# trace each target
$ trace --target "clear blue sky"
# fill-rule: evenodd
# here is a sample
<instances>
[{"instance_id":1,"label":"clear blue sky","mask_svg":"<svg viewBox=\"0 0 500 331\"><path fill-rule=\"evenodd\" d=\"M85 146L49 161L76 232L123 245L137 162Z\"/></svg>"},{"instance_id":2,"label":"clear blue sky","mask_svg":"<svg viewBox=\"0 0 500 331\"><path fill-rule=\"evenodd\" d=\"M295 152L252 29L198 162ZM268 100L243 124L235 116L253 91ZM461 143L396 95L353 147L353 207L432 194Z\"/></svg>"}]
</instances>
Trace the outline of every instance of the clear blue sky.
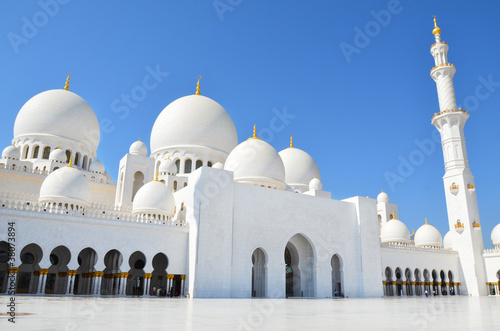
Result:
<instances>
[{"instance_id":1,"label":"clear blue sky","mask_svg":"<svg viewBox=\"0 0 500 331\"><path fill-rule=\"evenodd\" d=\"M72 72L70 89L82 97L91 105L100 121L108 122L106 132L102 132L98 155L110 174L116 179L119 161L128 151L129 145L140 137L149 145L150 131L157 116L166 105L182 96L194 93L198 74L202 76L201 93L219 102L234 119L240 142L250 137L254 123L260 129L268 127L276 109L295 115L284 128L268 140L278 151L288 147L290 132L294 134L295 146L306 151L315 158L321 170L324 189L332 192L334 198L341 199L357 195L376 197L382 188L399 207L400 219L416 230L426 218L445 235L448 226L442 178L444 171L442 153L439 144L414 167L403 174L397 169L420 149L415 142L431 138L436 129L430 123L433 113L439 112L435 84L428 74L435 63L428 50L434 41L432 15L437 15L443 38L450 45L449 60L456 65L455 86L458 103L471 111L465 130L470 165L475 178L485 246L491 247L490 232L500 219L496 206L500 198L500 139L499 121L500 95L500 39L500 3L464 1L336 1L257 1L239 0L201 1L93 1L59 0L23 1L5 0L0 2L0 35L2 120L0 124L0 144L5 147L11 143L14 122L18 111L29 98L45 90L63 87L68 70ZM113 103L142 84L148 66L169 74L125 115L113 111ZM402 177L403 181L391 186L387 179L388 172ZM358 47L347 57L340 46ZM356 39L357 29L369 34L364 40ZM382 14L389 9L390 16ZM52 4L44 7L40 3Z\"/></svg>"}]
</instances>

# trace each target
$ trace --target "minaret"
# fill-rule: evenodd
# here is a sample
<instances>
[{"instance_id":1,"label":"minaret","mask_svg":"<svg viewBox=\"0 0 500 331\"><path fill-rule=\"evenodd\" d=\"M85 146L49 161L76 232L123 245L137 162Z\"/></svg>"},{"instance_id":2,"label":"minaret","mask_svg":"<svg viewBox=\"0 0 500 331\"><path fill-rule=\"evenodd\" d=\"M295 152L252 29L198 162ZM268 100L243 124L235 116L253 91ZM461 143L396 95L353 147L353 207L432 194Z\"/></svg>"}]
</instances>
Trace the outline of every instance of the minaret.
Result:
<instances>
[{"instance_id":1,"label":"minaret","mask_svg":"<svg viewBox=\"0 0 500 331\"><path fill-rule=\"evenodd\" d=\"M446 42L441 41L441 29L437 26L435 17L433 33L437 42L431 46L431 53L435 60L435 67L431 69L431 76L436 83L439 101L440 112L433 115L432 123L439 131L441 136L445 168L444 183L450 231L456 231L460 234L453 245L453 249L458 251L466 287L468 292L461 292L476 295L487 295L485 269L482 253L484 249L474 182L474 178L469 167L464 135L464 126L469 116L467 111L457 107L453 82L453 77L456 71L455 66L448 62L447 54L449 48Z\"/></svg>"}]
</instances>

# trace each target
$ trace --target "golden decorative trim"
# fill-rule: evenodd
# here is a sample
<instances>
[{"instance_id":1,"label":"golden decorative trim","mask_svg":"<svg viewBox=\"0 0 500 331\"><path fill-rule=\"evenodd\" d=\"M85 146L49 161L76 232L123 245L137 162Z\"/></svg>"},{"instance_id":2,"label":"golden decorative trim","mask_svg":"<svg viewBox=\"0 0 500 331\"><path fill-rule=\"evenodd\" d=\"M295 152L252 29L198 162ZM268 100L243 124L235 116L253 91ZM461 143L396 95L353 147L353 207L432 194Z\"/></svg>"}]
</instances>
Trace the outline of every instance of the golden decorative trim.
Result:
<instances>
[{"instance_id":1,"label":"golden decorative trim","mask_svg":"<svg viewBox=\"0 0 500 331\"><path fill-rule=\"evenodd\" d=\"M436 17L434 14L434 27L433 32L432 30L433 35L437 35L439 34L440 36L441 32L441 29L437 26Z\"/></svg>"},{"instance_id":2,"label":"golden decorative trim","mask_svg":"<svg viewBox=\"0 0 500 331\"><path fill-rule=\"evenodd\" d=\"M179 276L181 277L181 280L185 280L185 277L187 276L184 275Z\"/></svg>"},{"instance_id":3,"label":"golden decorative trim","mask_svg":"<svg viewBox=\"0 0 500 331\"><path fill-rule=\"evenodd\" d=\"M18 267L14 267L12 268L8 268L8 272L11 273L18 273L19 269Z\"/></svg>"},{"instance_id":4,"label":"golden decorative trim","mask_svg":"<svg viewBox=\"0 0 500 331\"><path fill-rule=\"evenodd\" d=\"M464 225L459 219L455 225L455 229L460 228L464 228Z\"/></svg>"},{"instance_id":5,"label":"golden decorative trim","mask_svg":"<svg viewBox=\"0 0 500 331\"><path fill-rule=\"evenodd\" d=\"M438 113L435 113L433 117L432 116L432 120L436 117L447 113L460 112L467 114L469 114L469 112L464 109L460 108L456 109L446 109Z\"/></svg>"},{"instance_id":6,"label":"golden decorative trim","mask_svg":"<svg viewBox=\"0 0 500 331\"><path fill-rule=\"evenodd\" d=\"M450 63L443 63L445 64L440 64L434 67L430 70L431 72L435 70L436 69L443 67L455 67L454 64Z\"/></svg>"},{"instance_id":7,"label":"golden decorative trim","mask_svg":"<svg viewBox=\"0 0 500 331\"><path fill-rule=\"evenodd\" d=\"M65 272L59 272L58 275L60 277L66 277L67 275L67 273Z\"/></svg>"},{"instance_id":8,"label":"golden decorative trim","mask_svg":"<svg viewBox=\"0 0 500 331\"><path fill-rule=\"evenodd\" d=\"M475 189L475 185L473 184L467 184L467 188L470 189Z\"/></svg>"},{"instance_id":9,"label":"golden decorative trim","mask_svg":"<svg viewBox=\"0 0 500 331\"><path fill-rule=\"evenodd\" d=\"M472 224L474 228L480 228L481 227L480 222L476 223L477 222L473 222Z\"/></svg>"},{"instance_id":10,"label":"golden decorative trim","mask_svg":"<svg viewBox=\"0 0 500 331\"><path fill-rule=\"evenodd\" d=\"M254 125L253 130L253 136L250 138L246 140L256 139L261 140L263 139L258 138L256 132L256 125Z\"/></svg>"},{"instance_id":11,"label":"golden decorative trim","mask_svg":"<svg viewBox=\"0 0 500 331\"><path fill-rule=\"evenodd\" d=\"M450 191L453 190L458 190L459 189L459 185L455 184L452 184L450 187Z\"/></svg>"}]
</instances>

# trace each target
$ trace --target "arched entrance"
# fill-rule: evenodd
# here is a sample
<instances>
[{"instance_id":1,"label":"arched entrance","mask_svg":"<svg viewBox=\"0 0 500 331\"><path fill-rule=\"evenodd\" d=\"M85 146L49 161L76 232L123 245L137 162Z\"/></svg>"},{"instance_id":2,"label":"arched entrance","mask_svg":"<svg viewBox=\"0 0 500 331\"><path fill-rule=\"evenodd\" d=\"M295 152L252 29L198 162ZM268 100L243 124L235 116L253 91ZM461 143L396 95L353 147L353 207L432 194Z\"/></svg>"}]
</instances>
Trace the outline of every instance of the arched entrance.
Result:
<instances>
[{"instance_id":1,"label":"arched entrance","mask_svg":"<svg viewBox=\"0 0 500 331\"><path fill-rule=\"evenodd\" d=\"M91 294L91 288L93 279L92 274L95 270L94 266L95 266L98 257L96 251L89 247L88 247L79 252L78 259L79 267L76 274L74 284L74 294L78 295L82 295Z\"/></svg>"},{"instance_id":2,"label":"arched entrance","mask_svg":"<svg viewBox=\"0 0 500 331\"><path fill-rule=\"evenodd\" d=\"M405 290L407 296L411 296L413 295L413 291L411 270L408 267L405 271L405 277L406 287L405 285L406 290L406 292Z\"/></svg>"},{"instance_id":3,"label":"arched entrance","mask_svg":"<svg viewBox=\"0 0 500 331\"><path fill-rule=\"evenodd\" d=\"M334 254L331 259L331 264L332 272L331 270L332 280L332 296L336 297L339 296L343 296L342 277L342 266L340 257L336 254Z\"/></svg>"},{"instance_id":4,"label":"arched entrance","mask_svg":"<svg viewBox=\"0 0 500 331\"><path fill-rule=\"evenodd\" d=\"M403 295L402 280L402 273L400 269L398 267L395 272L396 280L396 294L397 296L401 296Z\"/></svg>"},{"instance_id":5,"label":"arched entrance","mask_svg":"<svg viewBox=\"0 0 500 331\"><path fill-rule=\"evenodd\" d=\"M423 272L424 280L424 294L431 295L429 294L433 294L432 293L430 285L430 275L428 270L426 269L424 269L424 274Z\"/></svg>"},{"instance_id":6,"label":"arched entrance","mask_svg":"<svg viewBox=\"0 0 500 331\"><path fill-rule=\"evenodd\" d=\"M171 289L167 289L167 272L166 270L168 266L168 260L167 256L163 253L157 253L153 258L152 262L153 268L151 282L149 290L149 295L153 295L153 287L155 287L159 294L164 295Z\"/></svg>"},{"instance_id":7,"label":"arched entrance","mask_svg":"<svg viewBox=\"0 0 500 331\"><path fill-rule=\"evenodd\" d=\"M123 261L122 254L118 250L114 249L107 252L104 258L105 269L103 271L103 277L101 285L100 293L103 295L115 295L119 294L119 281L123 281L123 279L117 277L117 273L121 273L120 267Z\"/></svg>"},{"instance_id":8,"label":"arched entrance","mask_svg":"<svg viewBox=\"0 0 500 331\"><path fill-rule=\"evenodd\" d=\"M417 269L414 271L415 281L415 295L418 296L422 296L422 293L421 278L419 269Z\"/></svg>"},{"instance_id":9,"label":"arched entrance","mask_svg":"<svg viewBox=\"0 0 500 331\"><path fill-rule=\"evenodd\" d=\"M8 280L8 270L9 266L7 262L8 262L9 258L9 246L7 242L5 241L0 241L0 293L2 293L6 292L7 288Z\"/></svg>"},{"instance_id":10,"label":"arched entrance","mask_svg":"<svg viewBox=\"0 0 500 331\"><path fill-rule=\"evenodd\" d=\"M314 255L312 247L309 241L302 234L295 234L287 243L284 254L285 264L286 290L286 297L314 297L315 289L314 269L315 265Z\"/></svg>"},{"instance_id":11,"label":"arched entrance","mask_svg":"<svg viewBox=\"0 0 500 331\"><path fill-rule=\"evenodd\" d=\"M71 254L68 248L64 246L58 246L52 250L49 257L51 264L47 276L46 275L45 292L47 294L65 294L66 292L68 281L67 273L69 269L67 266L71 259Z\"/></svg>"},{"instance_id":12,"label":"arched entrance","mask_svg":"<svg viewBox=\"0 0 500 331\"><path fill-rule=\"evenodd\" d=\"M40 268L38 263L41 261L43 254L42 249L36 244L32 243L24 247L21 253L21 260L22 264L20 265L17 280L17 286L16 293L30 293L34 294L37 293L37 290L39 278L39 274L38 272Z\"/></svg>"},{"instance_id":13,"label":"arched entrance","mask_svg":"<svg viewBox=\"0 0 500 331\"><path fill-rule=\"evenodd\" d=\"M385 272L385 295L388 296L392 296L394 295L393 288L392 274L392 270L390 267L386 267Z\"/></svg>"},{"instance_id":14,"label":"arched entrance","mask_svg":"<svg viewBox=\"0 0 500 331\"><path fill-rule=\"evenodd\" d=\"M436 270L433 270L432 273L432 291L433 295L438 295L439 293L438 282L438 278Z\"/></svg>"},{"instance_id":15,"label":"arched entrance","mask_svg":"<svg viewBox=\"0 0 500 331\"><path fill-rule=\"evenodd\" d=\"M252 255L252 265L253 263L252 270L252 297L266 297L266 256L264 252L261 248L256 248Z\"/></svg>"},{"instance_id":16,"label":"arched entrance","mask_svg":"<svg viewBox=\"0 0 500 331\"><path fill-rule=\"evenodd\" d=\"M451 295L455 295L455 288L454 283L453 274L450 270L448 273L449 285L449 294Z\"/></svg>"},{"instance_id":17,"label":"arched entrance","mask_svg":"<svg viewBox=\"0 0 500 331\"><path fill-rule=\"evenodd\" d=\"M446 275L444 271L442 269L440 273L441 284L441 288L440 295L445 295L449 294L447 292L446 279Z\"/></svg>"},{"instance_id":18,"label":"arched entrance","mask_svg":"<svg viewBox=\"0 0 500 331\"><path fill-rule=\"evenodd\" d=\"M129 295L141 296L144 294L145 284L144 273L145 273L143 269L146 263L146 258L144 254L140 251L136 251L130 256L129 260L129 264L131 268L128 273L129 275L128 277L126 294Z\"/></svg>"}]
</instances>

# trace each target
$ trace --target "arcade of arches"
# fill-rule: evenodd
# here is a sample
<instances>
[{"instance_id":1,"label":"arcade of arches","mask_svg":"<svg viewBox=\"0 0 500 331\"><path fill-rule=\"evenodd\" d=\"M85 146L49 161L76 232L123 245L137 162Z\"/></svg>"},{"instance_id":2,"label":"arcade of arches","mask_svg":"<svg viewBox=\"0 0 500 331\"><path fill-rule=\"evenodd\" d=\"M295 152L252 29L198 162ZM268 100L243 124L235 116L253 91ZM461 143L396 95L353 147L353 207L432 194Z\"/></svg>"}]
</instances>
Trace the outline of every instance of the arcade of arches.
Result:
<instances>
[{"instance_id":1,"label":"arcade of arches","mask_svg":"<svg viewBox=\"0 0 500 331\"><path fill-rule=\"evenodd\" d=\"M412 296L435 295L460 295L460 287L461 283L455 282L452 271L447 272L443 270L440 271L424 269L422 273L418 268L414 270L406 268L404 272L398 266L393 273L391 267L386 267L384 274L384 279L383 283L385 296Z\"/></svg>"},{"instance_id":2,"label":"arcade of arches","mask_svg":"<svg viewBox=\"0 0 500 331\"><path fill-rule=\"evenodd\" d=\"M185 275L167 274L168 258L164 253L158 252L152 259L153 270L148 274L144 269L147 259L143 252L137 251L128 256L128 263L124 263L124 258L120 251L115 249L108 251L103 258L105 268L101 271L94 269L99 257L95 250L89 247L80 251L77 257L78 265L77 270L71 270L67 267L72 258L70 251L66 246L55 247L50 253L50 266L43 268L39 264L44 253L39 245L33 243L26 246L21 250L20 259L21 264L16 267L9 267L8 263L8 243L3 240L0 244L0 293L7 293L9 273L16 275L15 293L34 294L46 294L103 295L123 295L134 296L153 295L153 288L164 290L163 294L171 290L173 296L184 296Z\"/></svg>"}]
</instances>

